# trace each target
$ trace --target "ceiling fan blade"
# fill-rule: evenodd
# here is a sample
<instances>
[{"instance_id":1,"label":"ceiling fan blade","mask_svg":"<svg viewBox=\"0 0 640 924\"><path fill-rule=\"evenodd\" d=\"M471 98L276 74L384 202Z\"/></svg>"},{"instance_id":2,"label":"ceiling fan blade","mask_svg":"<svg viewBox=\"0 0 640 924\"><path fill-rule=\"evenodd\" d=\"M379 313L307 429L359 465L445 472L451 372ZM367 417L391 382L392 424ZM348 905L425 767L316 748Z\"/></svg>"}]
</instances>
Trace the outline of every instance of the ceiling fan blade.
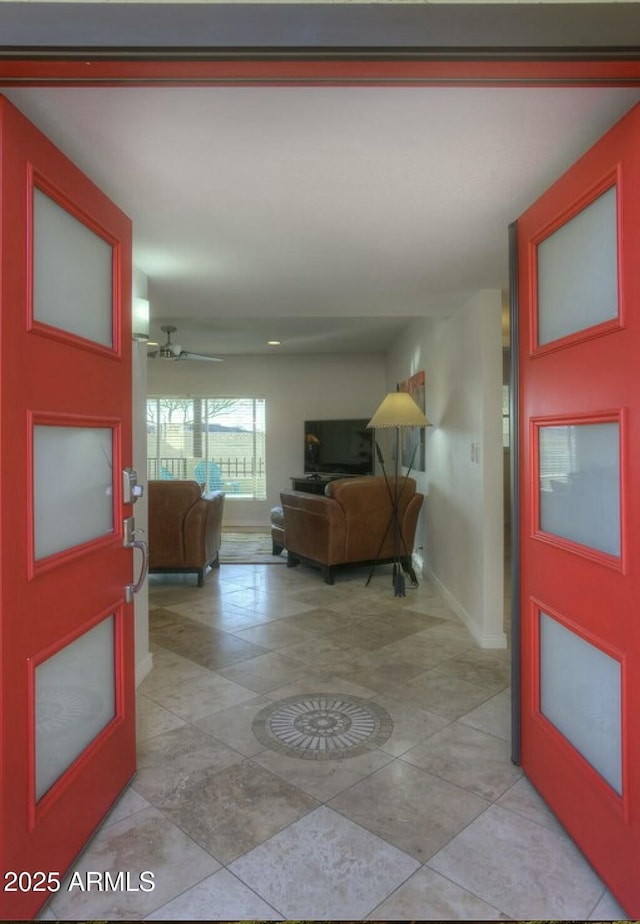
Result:
<instances>
[{"instance_id":1,"label":"ceiling fan blade","mask_svg":"<svg viewBox=\"0 0 640 924\"><path fill-rule=\"evenodd\" d=\"M220 358L205 354L200 354L182 350L176 359L181 360L191 360L202 361L219 362L224 361Z\"/></svg>"},{"instance_id":2,"label":"ceiling fan blade","mask_svg":"<svg viewBox=\"0 0 640 924\"><path fill-rule=\"evenodd\" d=\"M177 333L177 328L172 325L165 325L160 328L166 335L166 342L160 345L156 350L147 352L148 358L154 358L159 357L163 359L176 361L193 360L215 362L222 362L221 358L206 354L195 353L182 349L181 345L172 341L172 334Z\"/></svg>"}]
</instances>

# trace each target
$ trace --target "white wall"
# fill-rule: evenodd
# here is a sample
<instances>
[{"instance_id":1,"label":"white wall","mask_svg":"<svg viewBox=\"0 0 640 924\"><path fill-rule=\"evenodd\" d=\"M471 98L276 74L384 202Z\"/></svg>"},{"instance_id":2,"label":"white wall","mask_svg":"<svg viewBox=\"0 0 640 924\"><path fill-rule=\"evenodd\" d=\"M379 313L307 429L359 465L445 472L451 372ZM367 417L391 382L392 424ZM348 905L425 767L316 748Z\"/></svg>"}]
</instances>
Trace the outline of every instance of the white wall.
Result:
<instances>
[{"instance_id":1,"label":"white wall","mask_svg":"<svg viewBox=\"0 0 640 924\"><path fill-rule=\"evenodd\" d=\"M225 503L224 526L269 526L271 507L278 503L280 491L290 489L290 477L303 474L303 421L307 419L370 417L385 394L385 365L383 355L374 354L324 355L291 356L281 355L229 356L223 363L148 361L148 394L265 396L266 400L267 420L266 455L267 477L267 499L263 501L246 501L228 496Z\"/></svg>"},{"instance_id":2,"label":"white wall","mask_svg":"<svg viewBox=\"0 0 640 924\"><path fill-rule=\"evenodd\" d=\"M146 488L146 411L147 349L146 344L134 341L132 345L133 359L133 465L137 472L140 480ZM148 584L146 580L141 590L134 598L136 685L140 683L153 667L152 656L149 650L148 601ZM145 531L141 539L147 535L147 499L146 491L136 503L133 511L137 528L141 528ZM132 582L137 580L141 564L140 554L137 550L134 554Z\"/></svg>"},{"instance_id":3,"label":"white wall","mask_svg":"<svg viewBox=\"0 0 640 924\"><path fill-rule=\"evenodd\" d=\"M506 639L503 630L504 559L503 540L502 363L501 295L500 291L479 291L449 319L428 319L414 323L388 354L387 389L416 372L426 371L426 413L432 424L426 435L426 473L414 473L420 489L427 495L415 546L424 546L424 569L433 579L482 647L505 647Z\"/></svg>"},{"instance_id":4,"label":"white wall","mask_svg":"<svg viewBox=\"0 0 640 924\"><path fill-rule=\"evenodd\" d=\"M146 403L147 385L147 343L134 340L132 344L132 416L133 438L133 465L141 482L145 487L145 493L136 503L134 509L136 527L144 530L143 536L147 536L148 506L146 494ZM141 590L134 598L135 630L135 669L136 685L139 685L152 668L153 660L149 648L148 599L148 584L146 580ZM133 295L144 298L148 297L148 280L144 272L133 266ZM136 581L141 563L139 552L134 552L132 581Z\"/></svg>"}]
</instances>

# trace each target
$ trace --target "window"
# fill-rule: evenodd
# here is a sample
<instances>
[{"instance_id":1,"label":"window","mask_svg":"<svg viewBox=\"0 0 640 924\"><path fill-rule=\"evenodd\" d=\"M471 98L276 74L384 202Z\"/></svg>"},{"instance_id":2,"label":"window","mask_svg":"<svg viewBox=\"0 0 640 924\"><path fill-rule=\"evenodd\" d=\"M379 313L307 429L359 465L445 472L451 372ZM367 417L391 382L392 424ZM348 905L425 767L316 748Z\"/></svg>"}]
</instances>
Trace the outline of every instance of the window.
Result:
<instances>
[{"instance_id":1,"label":"window","mask_svg":"<svg viewBox=\"0 0 640 924\"><path fill-rule=\"evenodd\" d=\"M193 479L204 485L207 491L224 490L229 498L266 499L265 446L265 399L256 397L200 397L154 396L147 400L147 437L148 479Z\"/></svg>"}]
</instances>

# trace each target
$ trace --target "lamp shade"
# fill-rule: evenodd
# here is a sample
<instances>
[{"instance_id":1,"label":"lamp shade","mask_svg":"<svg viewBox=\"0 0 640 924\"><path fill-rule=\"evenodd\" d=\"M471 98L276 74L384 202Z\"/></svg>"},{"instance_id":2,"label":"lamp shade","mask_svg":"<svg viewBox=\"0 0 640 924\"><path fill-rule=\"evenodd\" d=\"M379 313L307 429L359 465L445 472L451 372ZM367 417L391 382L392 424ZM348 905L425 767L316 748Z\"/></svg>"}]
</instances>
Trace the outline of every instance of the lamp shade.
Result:
<instances>
[{"instance_id":1,"label":"lamp shade","mask_svg":"<svg viewBox=\"0 0 640 924\"><path fill-rule=\"evenodd\" d=\"M430 426L428 419L408 392L397 391L387 394L367 425L367 428L383 428L425 426Z\"/></svg>"}]
</instances>

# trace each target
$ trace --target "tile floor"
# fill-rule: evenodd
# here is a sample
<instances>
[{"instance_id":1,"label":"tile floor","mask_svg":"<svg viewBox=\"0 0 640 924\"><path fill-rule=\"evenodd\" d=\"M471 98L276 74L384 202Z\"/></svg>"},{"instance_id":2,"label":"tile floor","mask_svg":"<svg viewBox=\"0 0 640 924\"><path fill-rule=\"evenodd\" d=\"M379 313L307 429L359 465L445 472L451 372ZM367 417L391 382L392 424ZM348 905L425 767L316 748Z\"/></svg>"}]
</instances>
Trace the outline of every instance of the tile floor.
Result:
<instances>
[{"instance_id":1,"label":"tile floor","mask_svg":"<svg viewBox=\"0 0 640 924\"><path fill-rule=\"evenodd\" d=\"M340 573L331 588L311 568L274 565L222 565L199 590L189 578L156 578L151 585L151 634L155 668L140 686L138 701L139 754L137 775L76 864L77 871L130 871L133 889L142 870L154 873L153 891L84 892L62 888L44 912L42 919L213 920L267 919L382 920L506 920L531 919L618 920L625 915L509 757L509 652L480 650L428 581L394 599L388 567L380 567L366 589L366 568ZM326 760L300 759L285 748L267 746L251 731L254 718L279 701L315 691L373 703L392 719L393 731L347 758Z\"/></svg>"}]
</instances>

